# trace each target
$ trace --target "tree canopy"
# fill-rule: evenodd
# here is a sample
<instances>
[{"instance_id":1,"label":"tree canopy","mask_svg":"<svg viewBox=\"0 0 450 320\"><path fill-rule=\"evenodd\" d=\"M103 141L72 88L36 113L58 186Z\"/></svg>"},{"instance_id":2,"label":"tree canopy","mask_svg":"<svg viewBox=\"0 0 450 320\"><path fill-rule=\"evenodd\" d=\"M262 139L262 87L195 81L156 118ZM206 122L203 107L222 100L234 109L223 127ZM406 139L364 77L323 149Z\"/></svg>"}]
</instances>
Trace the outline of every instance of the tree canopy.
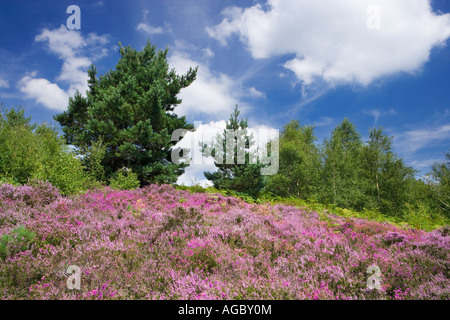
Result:
<instances>
[{"instance_id":1,"label":"tree canopy","mask_svg":"<svg viewBox=\"0 0 450 320\"><path fill-rule=\"evenodd\" d=\"M432 184L435 198L438 205L442 212L445 216L450 217L450 151L445 154L446 159L445 161L434 163L432 170L431 175L434 180Z\"/></svg>"},{"instance_id":2,"label":"tree canopy","mask_svg":"<svg viewBox=\"0 0 450 320\"><path fill-rule=\"evenodd\" d=\"M319 151L315 143L316 139L313 126L306 125L302 126L299 121L293 120L284 126L279 139L279 170L277 174L269 176L267 188L273 193L277 195L284 196L294 195L300 198L307 199L315 196L319 182L320 158Z\"/></svg>"},{"instance_id":3,"label":"tree canopy","mask_svg":"<svg viewBox=\"0 0 450 320\"><path fill-rule=\"evenodd\" d=\"M141 186L153 183L174 183L186 167L185 163L175 164L170 162L171 147L175 144L171 141L171 133L176 129L192 129L193 125L186 123L186 118L177 116L174 112L175 107L182 102L177 96L182 88L189 86L196 78L197 68L190 68L185 75L178 75L174 69L170 69L167 60L168 49L158 50L149 41L141 52L129 47L120 46L120 59L114 69L99 77L93 64L88 71L88 90L85 97L78 92L69 101L68 110L54 117L60 124L65 137L68 143L78 147L78 152L82 155L88 169L93 168L107 179L111 179L119 170L128 169L137 174Z\"/></svg>"},{"instance_id":4,"label":"tree canopy","mask_svg":"<svg viewBox=\"0 0 450 320\"><path fill-rule=\"evenodd\" d=\"M203 144L203 153L215 157L215 166L219 169L214 172L205 172L204 174L207 179L213 182L214 187L220 189L226 189L248 194L252 196L256 196L264 186L264 178L261 174L261 169L264 165L260 163L256 150L251 150L255 143L253 134L249 133L247 121L239 117L240 112L237 105L226 124L226 128L222 135L218 135L215 142L209 146Z\"/></svg>"},{"instance_id":5,"label":"tree canopy","mask_svg":"<svg viewBox=\"0 0 450 320\"><path fill-rule=\"evenodd\" d=\"M26 118L22 107L16 107L6 111L0 103L0 182L7 182L15 184L24 184L36 179L46 180L56 187L64 194L75 193L84 189L95 186L95 182L84 172L81 162L75 156L62 137L58 134L57 130L44 123L40 125L30 124L31 118Z\"/></svg>"}]
</instances>

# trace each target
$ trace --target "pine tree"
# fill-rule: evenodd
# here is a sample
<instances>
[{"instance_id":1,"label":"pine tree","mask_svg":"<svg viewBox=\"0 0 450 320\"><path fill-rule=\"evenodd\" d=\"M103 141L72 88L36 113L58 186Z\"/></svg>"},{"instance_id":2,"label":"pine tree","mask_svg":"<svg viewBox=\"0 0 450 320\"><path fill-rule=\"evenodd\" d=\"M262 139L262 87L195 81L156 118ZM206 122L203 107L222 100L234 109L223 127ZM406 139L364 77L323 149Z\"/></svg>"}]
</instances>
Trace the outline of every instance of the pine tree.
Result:
<instances>
[{"instance_id":1,"label":"pine tree","mask_svg":"<svg viewBox=\"0 0 450 320\"><path fill-rule=\"evenodd\" d=\"M203 145L203 154L215 157L215 166L219 169L215 172L205 172L204 174L207 179L213 182L215 188L235 191L248 194L254 197L260 192L264 185L264 179L261 175L261 169L263 166L260 162L257 156L257 151L250 151L255 143L253 134L249 134L247 120L239 119L240 112L237 105L226 124L226 128L221 136L219 135L211 145ZM230 139L228 143L226 139Z\"/></svg>"},{"instance_id":2,"label":"pine tree","mask_svg":"<svg viewBox=\"0 0 450 320\"><path fill-rule=\"evenodd\" d=\"M69 144L77 146L80 154L86 159L101 145L105 150L103 160L96 159L96 165L101 161L106 179L110 179L117 171L123 168L131 169L137 175L142 185L153 183L174 183L186 167L185 163L175 164L170 162L171 147L176 143L171 141L171 133L176 129L192 129L193 125L187 124L185 117L178 117L173 111L181 101L177 96L181 89L187 87L195 80L197 69L190 68L185 75L177 75L174 69L169 70L167 59L168 49L158 50L148 42L141 52L121 45L120 52L121 57L114 69L97 78L97 69L92 65L88 71L88 81L89 89L85 98L78 92L69 101L68 110L54 117L60 124L65 137ZM89 160L86 165L90 165Z\"/></svg>"}]
</instances>

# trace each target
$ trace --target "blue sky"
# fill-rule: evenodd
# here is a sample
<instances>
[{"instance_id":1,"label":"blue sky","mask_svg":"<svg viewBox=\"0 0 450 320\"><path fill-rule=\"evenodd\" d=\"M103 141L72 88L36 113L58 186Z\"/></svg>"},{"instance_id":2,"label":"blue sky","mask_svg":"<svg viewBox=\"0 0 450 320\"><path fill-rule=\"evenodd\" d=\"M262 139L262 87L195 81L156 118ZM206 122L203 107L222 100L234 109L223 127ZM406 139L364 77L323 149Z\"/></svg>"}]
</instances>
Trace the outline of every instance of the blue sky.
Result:
<instances>
[{"instance_id":1,"label":"blue sky","mask_svg":"<svg viewBox=\"0 0 450 320\"><path fill-rule=\"evenodd\" d=\"M52 116L66 109L68 97L78 90L86 90L87 67L93 62L101 75L113 68L119 59L118 42L141 50L149 40L159 48L169 47L169 64L182 74L190 66L199 66L198 79L180 94L184 101L176 110L191 122L200 121L205 124L223 124L237 103L251 126L280 129L293 118L304 124L315 124L319 143L347 116L366 139L370 128L382 126L387 134L394 137L395 151L422 174L429 172L431 163L442 160L450 144L450 0L402 0L326 0L212 1L208 0L120 1L25 1L1 0L0 5L0 101L7 107L22 105L33 122L53 122ZM81 30L67 30L66 21L70 16L66 11L69 5L78 5L81 10ZM211 169L210 165L193 168L184 180L201 179L203 169Z\"/></svg>"}]
</instances>

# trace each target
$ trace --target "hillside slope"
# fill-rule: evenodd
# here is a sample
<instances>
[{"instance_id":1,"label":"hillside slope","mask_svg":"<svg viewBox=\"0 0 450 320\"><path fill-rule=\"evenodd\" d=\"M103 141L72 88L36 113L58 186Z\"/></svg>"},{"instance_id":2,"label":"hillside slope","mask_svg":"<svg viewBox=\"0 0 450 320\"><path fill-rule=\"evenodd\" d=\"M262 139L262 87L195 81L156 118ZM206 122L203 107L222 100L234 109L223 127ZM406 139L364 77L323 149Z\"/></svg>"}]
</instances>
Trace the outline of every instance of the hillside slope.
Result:
<instances>
[{"instance_id":1,"label":"hillside slope","mask_svg":"<svg viewBox=\"0 0 450 320\"><path fill-rule=\"evenodd\" d=\"M449 253L450 245L448 228L427 232L416 230L401 230L389 224L359 219L346 219L324 213L309 212L292 206L249 204L236 198L178 190L168 185L155 185L132 191L117 191L108 188L74 197L63 197L49 185L15 187L5 184L0 187L0 299L450 299ZM67 269L70 264L80 267L80 290L67 288ZM381 288L371 290L367 288L369 265L379 266Z\"/></svg>"}]
</instances>

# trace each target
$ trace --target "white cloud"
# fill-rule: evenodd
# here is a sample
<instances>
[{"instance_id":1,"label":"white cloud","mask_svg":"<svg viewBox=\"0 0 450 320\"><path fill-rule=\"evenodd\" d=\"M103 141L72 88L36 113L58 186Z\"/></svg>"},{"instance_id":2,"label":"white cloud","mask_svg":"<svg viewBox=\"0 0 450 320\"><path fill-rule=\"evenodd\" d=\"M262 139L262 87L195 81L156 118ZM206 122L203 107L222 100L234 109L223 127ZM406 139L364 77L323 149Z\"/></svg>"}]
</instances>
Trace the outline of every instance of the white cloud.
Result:
<instances>
[{"instance_id":1,"label":"white cloud","mask_svg":"<svg viewBox=\"0 0 450 320\"><path fill-rule=\"evenodd\" d=\"M450 125L443 125L438 127L432 128L412 130L408 131L395 135L394 143L403 154L412 154L417 151L426 147L431 147L437 145L442 142L446 142L450 141Z\"/></svg>"},{"instance_id":2,"label":"white cloud","mask_svg":"<svg viewBox=\"0 0 450 320\"><path fill-rule=\"evenodd\" d=\"M56 84L52 83L44 78L39 78L37 79L30 76L24 76L19 82L20 90L25 94L27 98L34 99L39 103L50 109L55 110L62 111L66 109L68 103L69 95Z\"/></svg>"},{"instance_id":3,"label":"white cloud","mask_svg":"<svg viewBox=\"0 0 450 320\"><path fill-rule=\"evenodd\" d=\"M76 90L83 94L88 90L87 79L88 81L87 70L92 62L89 58L85 57L73 57L73 58L66 60L63 64L61 72L57 79L57 80L65 82L71 84L68 90L68 94L71 96L75 95Z\"/></svg>"},{"instance_id":4,"label":"white cloud","mask_svg":"<svg viewBox=\"0 0 450 320\"><path fill-rule=\"evenodd\" d=\"M212 121L206 124L196 123L196 130L192 132L187 132L183 138L173 148L189 148L190 165L185 170L184 174L179 177L177 183L186 185L199 184L205 187L213 184L205 178L203 172L208 171L213 172L217 170L214 164L214 159L211 157L205 157L202 155L199 143L209 143L214 140L215 136L223 131L226 126L226 122L223 120L216 122Z\"/></svg>"},{"instance_id":5,"label":"white cloud","mask_svg":"<svg viewBox=\"0 0 450 320\"><path fill-rule=\"evenodd\" d=\"M52 30L44 29L41 34L40 34L35 37L35 41L40 42L47 42L49 50L54 53L58 54L63 59L71 58L75 56L77 51L81 48L86 45L86 42L79 32L72 30L67 29L65 25L61 25L60 28Z\"/></svg>"},{"instance_id":6,"label":"white cloud","mask_svg":"<svg viewBox=\"0 0 450 320\"><path fill-rule=\"evenodd\" d=\"M332 124L333 122L333 118L329 117L321 117L319 121L317 122L315 122L315 126L318 127L328 126Z\"/></svg>"},{"instance_id":7,"label":"white cloud","mask_svg":"<svg viewBox=\"0 0 450 320\"><path fill-rule=\"evenodd\" d=\"M189 55L180 49L176 49L168 59L169 67L175 69L178 74L185 74L191 66L193 68L198 66L198 70L196 80L186 88L182 89L179 95L183 102L176 109L177 114L203 117L206 116L210 120L228 119L232 112L237 104L243 116L252 107L244 101L249 98L265 98L266 94L253 87L247 88L242 84L242 80L232 78L224 73L216 72L210 68L207 64L191 59ZM177 47L182 47L182 42L179 42ZM206 54L210 51L207 47Z\"/></svg>"},{"instance_id":8,"label":"white cloud","mask_svg":"<svg viewBox=\"0 0 450 320\"><path fill-rule=\"evenodd\" d=\"M396 111L392 108L391 108L387 111L381 111L376 109L370 110L362 110L363 113L371 116L374 118L374 122L377 123L377 122L380 117L381 116L392 115L396 115Z\"/></svg>"},{"instance_id":9,"label":"white cloud","mask_svg":"<svg viewBox=\"0 0 450 320\"><path fill-rule=\"evenodd\" d=\"M265 7L258 4L246 9L231 7L223 11L224 19L220 24L206 29L208 34L218 40L221 44L226 45L228 38L235 34L239 35L241 42L245 44L254 58L260 59L289 54L296 56L282 64L285 68L291 70L301 82L306 85L322 81L332 85L343 83L357 83L364 86L383 76L390 75L400 72L415 73L429 58L431 49L435 46L443 45L450 35L450 14L439 15L432 12L429 0L379 0L375 2L371 0L323 0L319 1L307 0L269 0ZM375 4L380 10L380 29L369 29L366 23L374 12L367 12L368 8Z\"/></svg>"},{"instance_id":10,"label":"white cloud","mask_svg":"<svg viewBox=\"0 0 450 320\"><path fill-rule=\"evenodd\" d=\"M205 164L203 165L192 165L186 168L184 173L177 179L177 184L189 186L194 185L199 185L203 187L208 187L214 185L204 177L204 172L208 171L212 172L216 171L216 167L213 165Z\"/></svg>"},{"instance_id":11,"label":"white cloud","mask_svg":"<svg viewBox=\"0 0 450 320\"><path fill-rule=\"evenodd\" d=\"M257 98L266 98L266 94L258 90L253 87L251 87L249 91L250 95Z\"/></svg>"},{"instance_id":12,"label":"white cloud","mask_svg":"<svg viewBox=\"0 0 450 320\"><path fill-rule=\"evenodd\" d=\"M362 111L366 114L371 115L374 119L375 123L376 123L381 114L382 113L378 110L371 110L367 111Z\"/></svg>"},{"instance_id":13,"label":"white cloud","mask_svg":"<svg viewBox=\"0 0 450 320\"><path fill-rule=\"evenodd\" d=\"M1 78L0 79L0 88L9 88L9 86L10 86L8 81Z\"/></svg>"},{"instance_id":14,"label":"white cloud","mask_svg":"<svg viewBox=\"0 0 450 320\"><path fill-rule=\"evenodd\" d=\"M325 86L326 87L320 86L315 86L312 91L308 89L313 88L309 86L307 90L306 87L302 87L302 96L301 100L294 105L290 106L287 111L280 114L279 115L280 118L289 117L296 113L300 110L306 107L316 100L320 98L329 92L330 88Z\"/></svg>"},{"instance_id":15,"label":"white cloud","mask_svg":"<svg viewBox=\"0 0 450 320\"><path fill-rule=\"evenodd\" d=\"M142 22L140 23L139 23L136 29L140 31L144 31L145 33L152 34L160 34L164 32L162 28L160 27L155 27L151 26L148 24Z\"/></svg>"},{"instance_id":16,"label":"white cloud","mask_svg":"<svg viewBox=\"0 0 450 320\"><path fill-rule=\"evenodd\" d=\"M201 153L200 144L211 144L215 139L218 134L222 135L223 131L226 127L226 121L223 120L219 121L214 121L204 124L200 122L195 123L195 132L188 131L184 136L173 148L189 148L190 165L185 169L185 173L179 177L177 183L181 185L191 185L197 183L203 186L209 186L213 184L204 177L204 172L207 171L213 172L217 170L212 157L206 157ZM255 145L250 149L255 150L257 147L261 149L266 146L267 142L271 139L277 138L275 129L271 127L263 125L255 125L248 128L249 134L253 134Z\"/></svg>"},{"instance_id":17,"label":"white cloud","mask_svg":"<svg viewBox=\"0 0 450 320\"><path fill-rule=\"evenodd\" d=\"M214 57L214 55L215 55L213 51L208 47L209 48L205 48L201 51L203 51L203 57L207 59L210 58Z\"/></svg>"},{"instance_id":18,"label":"white cloud","mask_svg":"<svg viewBox=\"0 0 450 320\"><path fill-rule=\"evenodd\" d=\"M192 161L196 163L200 163L201 161L199 145L200 142L209 143L214 140L218 133L222 133L226 126L226 120L222 120L218 121L212 121L208 123L204 124L200 121L194 121L195 130L186 132L185 136L176 144L176 147L185 148L190 148L191 152Z\"/></svg>"},{"instance_id":19,"label":"white cloud","mask_svg":"<svg viewBox=\"0 0 450 320\"><path fill-rule=\"evenodd\" d=\"M443 161L441 160L443 159L428 159L424 160L414 160L410 162L410 165L415 168L420 170L425 169L427 169L433 166L434 163Z\"/></svg>"},{"instance_id":20,"label":"white cloud","mask_svg":"<svg viewBox=\"0 0 450 320\"><path fill-rule=\"evenodd\" d=\"M143 15L142 22L141 22L137 25L136 30L145 32L146 33L150 35L155 34L161 34L167 31L169 31L169 29L166 25L166 30L163 28L158 26L158 27L151 26L151 25L145 22L149 13L149 10L143 10Z\"/></svg>"},{"instance_id":21,"label":"white cloud","mask_svg":"<svg viewBox=\"0 0 450 320\"><path fill-rule=\"evenodd\" d=\"M40 34L35 37L35 41L45 43L48 47L49 51L58 55L59 59L63 61L60 74L56 77L56 81L64 83L68 85L67 90L62 89L59 83L55 83L43 78L35 78L36 73L32 73L23 77L18 83L20 91L24 92L27 98L32 99L50 109L62 111L67 107L69 97L74 95L77 90L84 95L88 88L87 80L88 80L87 70L94 60L99 59L108 54L109 50L104 47L109 41L107 36L90 33L84 38L80 32L73 30L68 30L63 24L59 28L52 30L44 29Z\"/></svg>"},{"instance_id":22,"label":"white cloud","mask_svg":"<svg viewBox=\"0 0 450 320\"><path fill-rule=\"evenodd\" d=\"M177 51L168 58L169 66L177 71L178 74L184 74L188 71L189 67L199 67L196 80L189 86L181 90L179 97L184 101L176 108L176 113L180 115L194 114L201 115L205 115L213 119L221 119L228 118L237 103L242 112L245 108L245 104L239 103L239 93L241 90L234 80L222 73L215 73L206 65L190 59L187 55Z\"/></svg>"}]
</instances>

